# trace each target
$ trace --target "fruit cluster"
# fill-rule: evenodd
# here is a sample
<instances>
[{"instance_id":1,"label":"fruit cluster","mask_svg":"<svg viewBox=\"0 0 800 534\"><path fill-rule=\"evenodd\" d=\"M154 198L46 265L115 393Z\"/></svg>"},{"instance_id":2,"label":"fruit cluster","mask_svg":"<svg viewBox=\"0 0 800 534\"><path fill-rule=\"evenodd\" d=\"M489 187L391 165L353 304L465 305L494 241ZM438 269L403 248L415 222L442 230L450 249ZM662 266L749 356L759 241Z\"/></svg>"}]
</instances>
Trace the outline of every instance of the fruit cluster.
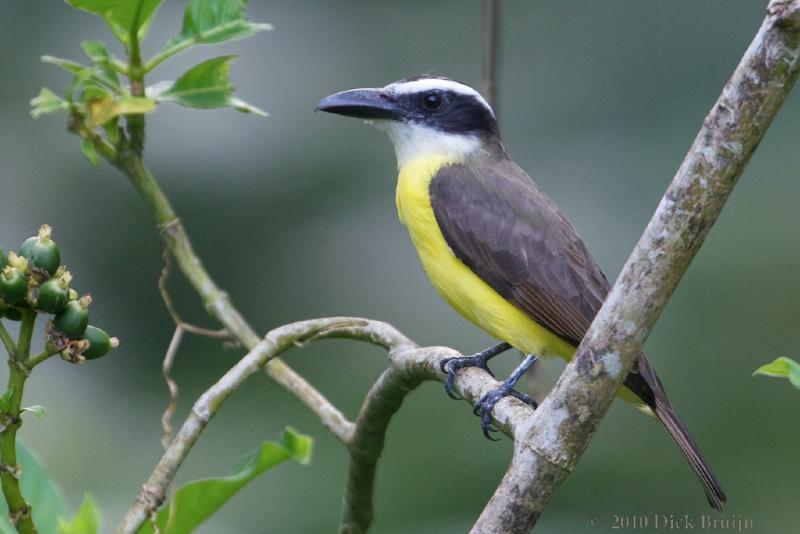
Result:
<instances>
[{"instance_id":1,"label":"fruit cluster","mask_svg":"<svg viewBox=\"0 0 800 534\"><path fill-rule=\"evenodd\" d=\"M37 235L26 240L17 252L6 253L0 247L0 317L16 321L21 320L24 307L39 313L51 314L54 318L48 324L46 335L47 351L59 352L64 359L76 363L82 363L87 359L99 358L118 346L119 342L101 329L88 324L91 295L80 296L70 285L73 276L61 263L60 252L52 237L52 227L43 224Z\"/></svg>"}]
</instances>

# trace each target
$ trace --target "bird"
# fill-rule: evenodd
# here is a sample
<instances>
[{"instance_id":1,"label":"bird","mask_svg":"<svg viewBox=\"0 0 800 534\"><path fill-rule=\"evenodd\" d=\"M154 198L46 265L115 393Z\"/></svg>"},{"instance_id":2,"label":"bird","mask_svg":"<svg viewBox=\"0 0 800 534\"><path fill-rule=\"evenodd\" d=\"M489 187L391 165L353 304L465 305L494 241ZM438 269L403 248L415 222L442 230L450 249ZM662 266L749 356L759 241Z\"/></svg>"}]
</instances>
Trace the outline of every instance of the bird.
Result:
<instances>
[{"instance_id":1,"label":"bird","mask_svg":"<svg viewBox=\"0 0 800 534\"><path fill-rule=\"evenodd\" d=\"M400 221L406 226L424 269L434 288L458 313L496 339L498 343L473 355L441 360L447 394L455 398L454 379L460 369L475 366L493 375L486 362L512 347L527 355L501 386L485 395L474 405L485 436L491 439L491 410L502 397L512 396L536 408L535 399L513 389L520 377L540 357L571 359L612 287L576 230L552 199L511 158L502 140L494 110L478 91L461 82L440 76L418 75L398 80L380 88L359 88L336 93L319 100L315 110L361 119L386 131L394 145L398 169L396 205ZM710 506L721 512L727 499L720 483L686 427L676 413L656 373L644 354L638 355L618 394L662 423L701 482Z\"/></svg>"}]
</instances>

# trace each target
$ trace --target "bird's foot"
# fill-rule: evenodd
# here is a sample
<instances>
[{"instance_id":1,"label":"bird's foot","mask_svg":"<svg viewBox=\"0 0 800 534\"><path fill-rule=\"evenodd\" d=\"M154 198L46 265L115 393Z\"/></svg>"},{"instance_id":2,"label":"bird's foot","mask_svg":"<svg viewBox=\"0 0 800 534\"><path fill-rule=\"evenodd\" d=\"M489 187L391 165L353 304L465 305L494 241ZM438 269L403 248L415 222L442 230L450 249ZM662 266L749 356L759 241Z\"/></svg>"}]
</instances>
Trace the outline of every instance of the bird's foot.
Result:
<instances>
[{"instance_id":1,"label":"bird's foot","mask_svg":"<svg viewBox=\"0 0 800 534\"><path fill-rule=\"evenodd\" d=\"M517 391L513 389L516 384L525 371L533 365L536 361L538 357L531 355L527 355L524 361L515 369L507 380L499 387L483 395L479 401L475 404L473 413L481 418L481 430L486 438L493 441L497 441L490 433L498 430L492 427L492 419L491 415L494 407L503 397L510 396L515 398L529 405L536 410L538 404L531 396Z\"/></svg>"},{"instance_id":2,"label":"bird's foot","mask_svg":"<svg viewBox=\"0 0 800 534\"><path fill-rule=\"evenodd\" d=\"M487 362L495 356L511 348L510 344L503 342L488 348L471 356L445 358L440 361L440 369L447 374L444 383L446 392L450 397L456 400L462 400L454 391L454 383L456 372L460 369L468 367L477 367L485 371L494 377L494 375L488 366Z\"/></svg>"}]
</instances>

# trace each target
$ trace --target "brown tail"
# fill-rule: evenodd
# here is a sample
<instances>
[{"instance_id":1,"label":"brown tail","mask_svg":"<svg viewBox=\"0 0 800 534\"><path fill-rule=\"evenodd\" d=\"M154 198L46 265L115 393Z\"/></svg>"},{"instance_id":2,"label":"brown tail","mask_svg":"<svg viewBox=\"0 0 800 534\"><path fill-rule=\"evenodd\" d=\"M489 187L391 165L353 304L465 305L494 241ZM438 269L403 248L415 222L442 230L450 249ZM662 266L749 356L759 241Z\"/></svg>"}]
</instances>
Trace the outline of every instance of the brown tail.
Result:
<instances>
[{"instance_id":1,"label":"brown tail","mask_svg":"<svg viewBox=\"0 0 800 534\"><path fill-rule=\"evenodd\" d=\"M696 443L674 410L666 395L659 379L644 356L640 355L634 368L625 381L625 385L640 397L654 412L657 418L661 421L704 486L704 490L709 503L715 510L722 511L727 499L720 483L705 460Z\"/></svg>"}]
</instances>

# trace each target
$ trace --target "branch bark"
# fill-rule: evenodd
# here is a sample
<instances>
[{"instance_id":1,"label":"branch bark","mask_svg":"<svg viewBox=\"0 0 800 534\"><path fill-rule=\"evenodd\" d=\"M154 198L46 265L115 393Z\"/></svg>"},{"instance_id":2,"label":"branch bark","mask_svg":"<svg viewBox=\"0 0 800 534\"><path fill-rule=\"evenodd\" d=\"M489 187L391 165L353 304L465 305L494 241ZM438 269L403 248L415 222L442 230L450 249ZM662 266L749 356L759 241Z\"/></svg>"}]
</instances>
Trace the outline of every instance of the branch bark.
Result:
<instances>
[{"instance_id":1,"label":"branch bark","mask_svg":"<svg viewBox=\"0 0 800 534\"><path fill-rule=\"evenodd\" d=\"M730 193L797 78L800 53L800 0L774 0L769 4L767 17L705 121L689 152L572 360L551 392L522 431L516 434L514 457L509 470L473 528L476 533L522 533L530 530L561 483L574 468L674 290L719 214Z\"/></svg>"}]
</instances>

